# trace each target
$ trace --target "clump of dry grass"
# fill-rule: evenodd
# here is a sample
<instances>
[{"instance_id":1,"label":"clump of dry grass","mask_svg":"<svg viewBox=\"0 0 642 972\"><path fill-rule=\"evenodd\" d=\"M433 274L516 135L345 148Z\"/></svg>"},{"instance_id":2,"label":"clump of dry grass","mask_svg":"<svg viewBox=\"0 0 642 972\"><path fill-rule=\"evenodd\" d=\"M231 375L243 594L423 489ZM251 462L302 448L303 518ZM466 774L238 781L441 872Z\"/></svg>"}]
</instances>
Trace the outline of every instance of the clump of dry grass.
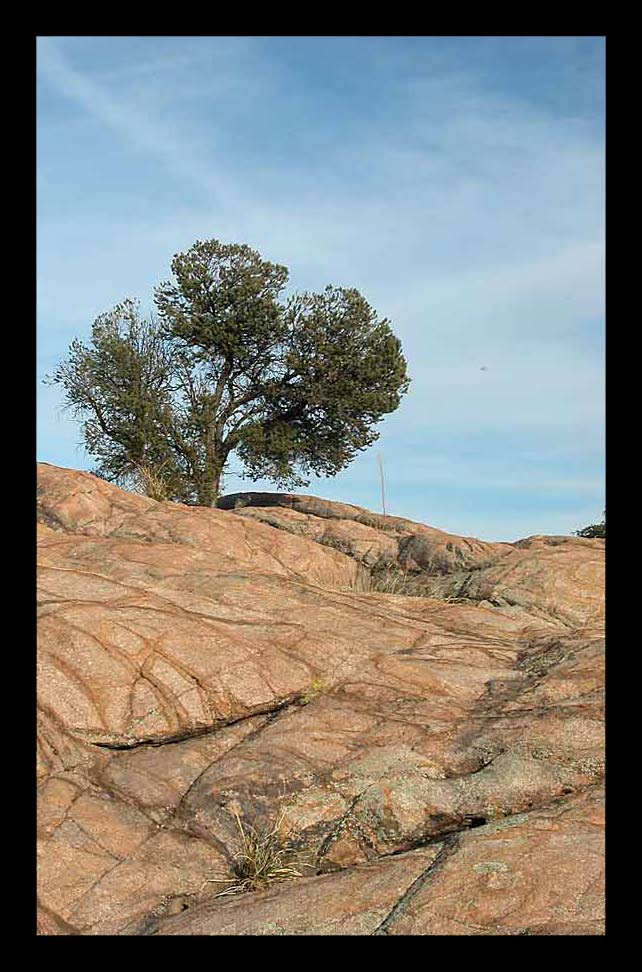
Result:
<instances>
[{"instance_id":1,"label":"clump of dry grass","mask_svg":"<svg viewBox=\"0 0 642 972\"><path fill-rule=\"evenodd\" d=\"M161 502L171 499L170 488L167 475L164 471L165 463L155 467L148 463L139 463L135 468L135 476L137 485L142 492L148 497L154 500Z\"/></svg>"},{"instance_id":2,"label":"clump of dry grass","mask_svg":"<svg viewBox=\"0 0 642 972\"><path fill-rule=\"evenodd\" d=\"M405 569L400 567L396 564L391 563L383 567L373 570L370 577L370 590L374 592L412 596L424 592L419 590L418 579Z\"/></svg>"},{"instance_id":3,"label":"clump of dry grass","mask_svg":"<svg viewBox=\"0 0 642 972\"><path fill-rule=\"evenodd\" d=\"M234 857L234 870L238 880L230 886L218 893L217 897L262 890L279 881L302 876L301 867L314 867L312 865L292 860L290 845L282 839L281 830L284 814L280 813L273 826L261 829L243 822L235 810L234 815L239 833L241 846L239 851ZM227 883L227 880L215 880L204 883Z\"/></svg>"},{"instance_id":4,"label":"clump of dry grass","mask_svg":"<svg viewBox=\"0 0 642 972\"><path fill-rule=\"evenodd\" d=\"M467 600L465 598L448 592L438 577L431 576L424 571L411 571L394 562L385 565L376 567L367 573L364 569L359 573L354 589L363 593L382 593L402 596L425 597L436 599L449 603L459 603Z\"/></svg>"}]
</instances>

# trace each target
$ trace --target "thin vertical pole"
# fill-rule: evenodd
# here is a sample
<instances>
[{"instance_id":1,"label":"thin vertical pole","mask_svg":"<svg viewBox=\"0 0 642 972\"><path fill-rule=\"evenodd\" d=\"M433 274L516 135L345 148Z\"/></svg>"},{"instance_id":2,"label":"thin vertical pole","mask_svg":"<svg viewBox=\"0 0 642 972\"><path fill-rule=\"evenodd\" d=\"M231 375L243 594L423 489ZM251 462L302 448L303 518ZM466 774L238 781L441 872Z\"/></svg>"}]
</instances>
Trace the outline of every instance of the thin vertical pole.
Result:
<instances>
[{"instance_id":1,"label":"thin vertical pole","mask_svg":"<svg viewBox=\"0 0 642 972\"><path fill-rule=\"evenodd\" d=\"M382 507L383 515L386 515L385 488L385 484L383 466L383 462L381 454L377 454L378 463L380 475L381 489L382 503Z\"/></svg>"}]
</instances>

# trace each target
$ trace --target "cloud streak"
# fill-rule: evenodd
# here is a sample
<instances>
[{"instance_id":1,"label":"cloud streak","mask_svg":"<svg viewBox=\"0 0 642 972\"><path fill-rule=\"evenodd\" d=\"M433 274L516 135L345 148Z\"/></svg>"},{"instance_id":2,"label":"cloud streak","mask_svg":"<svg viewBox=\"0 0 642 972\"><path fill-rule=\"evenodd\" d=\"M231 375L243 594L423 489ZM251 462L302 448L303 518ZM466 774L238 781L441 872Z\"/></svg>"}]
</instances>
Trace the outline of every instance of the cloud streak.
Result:
<instances>
[{"instance_id":1,"label":"cloud streak","mask_svg":"<svg viewBox=\"0 0 642 972\"><path fill-rule=\"evenodd\" d=\"M224 199L237 194L236 187L226 174L209 159L201 158L191 147L178 122L173 126L157 124L149 117L113 96L104 87L73 67L53 38L40 38L38 49L38 70L41 78L67 98L74 102L100 122L107 126L134 148L148 153L178 180L188 180L212 199ZM138 70L144 70L143 65L138 65ZM153 63L148 69L153 72Z\"/></svg>"}]
</instances>

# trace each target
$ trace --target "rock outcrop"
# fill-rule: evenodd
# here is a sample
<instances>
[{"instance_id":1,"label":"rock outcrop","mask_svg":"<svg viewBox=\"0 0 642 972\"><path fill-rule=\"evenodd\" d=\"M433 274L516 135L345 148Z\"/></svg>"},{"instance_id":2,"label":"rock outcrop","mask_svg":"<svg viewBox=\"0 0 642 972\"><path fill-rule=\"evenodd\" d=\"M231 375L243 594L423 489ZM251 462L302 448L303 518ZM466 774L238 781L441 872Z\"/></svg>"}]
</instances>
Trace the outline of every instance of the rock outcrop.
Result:
<instances>
[{"instance_id":1,"label":"rock outcrop","mask_svg":"<svg viewBox=\"0 0 642 972\"><path fill-rule=\"evenodd\" d=\"M343 504L281 494L238 494L211 510L158 502L120 490L86 473L38 465L39 933L44 935L349 934L600 934L603 930L603 540L537 536L514 544L484 543ZM271 830L277 825L296 871L260 890L239 892L242 829ZM390 565L434 580L433 598L368 590L368 571Z\"/></svg>"},{"instance_id":2,"label":"rock outcrop","mask_svg":"<svg viewBox=\"0 0 642 972\"><path fill-rule=\"evenodd\" d=\"M472 538L456 536L403 518L380 515L353 505L322 500L315 497L273 493L249 493L229 494L218 501L218 508L235 511L243 516L342 551L368 567L384 567L394 564L408 570L421 570L439 574L463 568L468 569L493 564L512 549L512 545L504 543L490 543Z\"/></svg>"}]
</instances>

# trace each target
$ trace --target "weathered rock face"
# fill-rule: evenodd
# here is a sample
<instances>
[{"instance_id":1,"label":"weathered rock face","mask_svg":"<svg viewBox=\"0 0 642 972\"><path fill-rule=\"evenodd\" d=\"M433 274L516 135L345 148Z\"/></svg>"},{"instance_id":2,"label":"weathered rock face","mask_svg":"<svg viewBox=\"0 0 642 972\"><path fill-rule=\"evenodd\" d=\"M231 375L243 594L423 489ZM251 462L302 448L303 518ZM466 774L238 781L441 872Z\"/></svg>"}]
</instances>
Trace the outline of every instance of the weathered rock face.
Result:
<instances>
[{"instance_id":1,"label":"weathered rock face","mask_svg":"<svg viewBox=\"0 0 642 972\"><path fill-rule=\"evenodd\" d=\"M487 607L499 607L504 612L522 618L526 612L542 621L571 628L602 621L604 608L604 540L562 536L535 536L513 543L492 543L456 536L402 518L378 515L354 506L290 494L242 493L220 498L219 505L246 519L266 523L280 530L309 538L324 546L341 550L368 568L397 567L407 572L409 577L430 576L430 591L442 597L478 602Z\"/></svg>"},{"instance_id":2,"label":"weathered rock face","mask_svg":"<svg viewBox=\"0 0 642 972\"><path fill-rule=\"evenodd\" d=\"M234 900L218 899L162 921L157 933L165 935L351 935L598 935L604 932L603 871L603 793L598 786L549 809L511 816L502 821L448 837L444 841L331 874L304 878L291 885Z\"/></svg>"},{"instance_id":3,"label":"weathered rock face","mask_svg":"<svg viewBox=\"0 0 642 972\"><path fill-rule=\"evenodd\" d=\"M511 544L482 544L405 521L307 497L286 498L285 505L210 510L157 502L122 491L86 473L39 465L39 934L601 934L602 924L603 633L601 627L603 541L542 537ZM364 531L402 565L404 543L427 540L447 597L469 595L462 601L363 592ZM279 824L300 875L259 891L220 897L239 884L240 833L235 816L260 830ZM328 525L341 528L345 544L328 543Z\"/></svg>"},{"instance_id":4,"label":"weathered rock face","mask_svg":"<svg viewBox=\"0 0 642 972\"><path fill-rule=\"evenodd\" d=\"M502 608L504 612L519 616L526 612L543 620L550 620L572 628L604 622L604 540L569 537L546 537L536 536L517 542L512 551L499 562L484 569L469 572L458 589L459 593L478 601ZM451 585L459 582L452 576Z\"/></svg>"},{"instance_id":5,"label":"weathered rock face","mask_svg":"<svg viewBox=\"0 0 642 972\"><path fill-rule=\"evenodd\" d=\"M512 544L487 542L453 535L403 518L380 515L356 506L319 499L315 497L273 493L250 493L229 494L218 501L219 508L232 510L247 518L264 523L342 551L369 567L397 564L407 569L420 569L436 573L493 564L512 549Z\"/></svg>"}]
</instances>

